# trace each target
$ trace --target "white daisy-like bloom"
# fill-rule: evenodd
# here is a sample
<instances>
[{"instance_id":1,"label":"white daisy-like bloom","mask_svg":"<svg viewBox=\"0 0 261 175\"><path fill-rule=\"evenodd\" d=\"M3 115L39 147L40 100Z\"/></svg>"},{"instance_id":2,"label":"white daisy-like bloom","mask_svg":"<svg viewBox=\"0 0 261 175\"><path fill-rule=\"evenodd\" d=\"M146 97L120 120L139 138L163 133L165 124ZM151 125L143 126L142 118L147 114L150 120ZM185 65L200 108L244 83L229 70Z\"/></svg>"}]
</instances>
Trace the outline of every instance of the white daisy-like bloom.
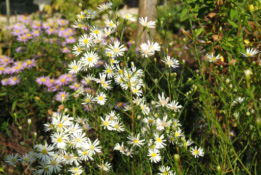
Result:
<instances>
[{"instance_id":1,"label":"white daisy-like bloom","mask_svg":"<svg viewBox=\"0 0 261 175\"><path fill-rule=\"evenodd\" d=\"M172 119L172 126L175 130L176 127L182 126L181 125L177 119Z\"/></svg>"},{"instance_id":2,"label":"white daisy-like bloom","mask_svg":"<svg viewBox=\"0 0 261 175\"><path fill-rule=\"evenodd\" d=\"M258 55L259 51L259 50L252 48L247 48L246 51L246 53L241 52L241 54L245 57L256 57Z\"/></svg>"},{"instance_id":3,"label":"white daisy-like bloom","mask_svg":"<svg viewBox=\"0 0 261 175\"><path fill-rule=\"evenodd\" d=\"M72 121L75 120L71 117L68 116L70 115L64 115L58 114L57 117L53 117L52 119L52 123L54 127L55 128L56 128L58 132L62 132L63 130L71 125L72 125Z\"/></svg>"},{"instance_id":4,"label":"white daisy-like bloom","mask_svg":"<svg viewBox=\"0 0 261 175\"><path fill-rule=\"evenodd\" d=\"M15 164L17 163L19 158L17 153L15 154L10 154L6 157L5 162L9 164L11 166L17 165Z\"/></svg>"},{"instance_id":5,"label":"white daisy-like bloom","mask_svg":"<svg viewBox=\"0 0 261 175\"><path fill-rule=\"evenodd\" d=\"M125 14L121 12L121 16L120 14L121 18L122 18L129 21L134 22L137 20L135 19L137 18L133 17L133 15L129 13Z\"/></svg>"},{"instance_id":6,"label":"white daisy-like bloom","mask_svg":"<svg viewBox=\"0 0 261 175\"><path fill-rule=\"evenodd\" d=\"M107 98L106 94L105 94L102 92L101 92L96 96L95 101L100 105L104 105L107 100Z\"/></svg>"},{"instance_id":7,"label":"white daisy-like bloom","mask_svg":"<svg viewBox=\"0 0 261 175\"><path fill-rule=\"evenodd\" d=\"M49 167L48 164L44 162L40 162L40 165L39 165L37 170L36 170L35 174L38 174L51 175L50 165Z\"/></svg>"},{"instance_id":8,"label":"white daisy-like bloom","mask_svg":"<svg viewBox=\"0 0 261 175\"><path fill-rule=\"evenodd\" d=\"M123 44L122 46L121 43L119 41L115 41L114 44L115 45L109 44L108 48L106 48L105 52L108 53L112 54L112 55L117 57L119 56L123 56L124 52L125 50L126 52L126 49Z\"/></svg>"},{"instance_id":9,"label":"white daisy-like bloom","mask_svg":"<svg viewBox=\"0 0 261 175\"><path fill-rule=\"evenodd\" d=\"M82 46L79 44L75 45L74 45L72 49L72 51L73 55L77 56L81 54L83 49L82 50Z\"/></svg>"},{"instance_id":10,"label":"white daisy-like bloom","mask_svg":"<svg viewBox=\"0 0 261 175\"><path fill-rule=\"evenodd\" d=\"M89 154L88 149L84 147L85 148L77 149L78 156L79 154L79 159L83 161L93 160L93 158L91 154Z\"/></svg>"},{"instance_id":11,"label":"white daisy-like bloom","mask_svg":"<svg viewBox=\"0 0 261 175\"><path fill-rule=\"evenodd\" d=\"M91 104L95 102L94 96L92 96L92 95L87 93L83 100L82 104L87 105L87 104Z\"/></svg>"},{"instance_id":12,"label":"white daisy-like bloom","mask_svg":"<svg viewBox=\"0 0 261 175\"><path fill-rule=\"evenodd\" d=\"M93 37L89 36L86 34L85 34L79 37L79 46L83 47L87 49L91 46L92 46L93 41Z\"/></svg>"},{"instance_id":13,"label":"white daisy-like bloom","mask_svg":"<svg viewBox=\"0 0 261 175\"><path fill-rule=\"evenodd\" d=\"M183 131L179 128L178 127L174 133L174 135L177 139L179 137L183 137L185 135L181 132Z\"/></svg>"},{"instance_id":14,"label":"white daisy-like bloom","mask_svg":"<svg viewBox=\"0 0 261 175\"><path fill-rule=\"evenodd\" d=\"M207 60L210 62L215 62L221 58L220 55L214 56L214 55L212 52L211 54L207 54Z\"/></svg>"},{"instance_id":15,"label":"white daisy-like bloom","mask_svg":"<svg viewBox=\"0 0 261 175\"><path fill-rule=\"evenodd\" d=\"M111 80L106 81L105 78L106 78L106 74L104 73L99 73L100 79L98 79L94 80L98 83L100 83L102 87L106 90L108 90L112 88L113 87L109 84L111 84Z\"/></svg>"},{"instance_id":16,"label":"white daisy-like bloom","mask_svg":"<svg viewBox=\"0 0 261 175\"><path fill-rule=\"evenodd\" d=\"M172 121L171 120L167 121L168 120L168 116L166 115L165 115L162 120L159 118L156 120L157 130L161 131L168 127L172 124Z\"/></svg>"},{"instance_id":17,"label":"white daisy-like bloom","mask_svg":"<svg viewBox=\"0 0 261 175\"><path fill-rule=\"evenodd\" d=\"M198 149L196 145L193 149L193 146L190 151L191 151L192 155L196 157L194 158L203 157L204 155L204 153L203 149L199 147Z\"/></svg>"},{"instance_id":18,"label":"white daisy-like bloom","mask_svg":"<svg viewBox=\"0 0 261 175\"><path fill-rule=\"evenodd\" d=\"M185 140L185 137L184 139L184 143L182 143L179 145L186 147L187 147L194 143L193 141L189 140Z\"/></svg>"},{"instance_id":19,"label":"white daisy-like bloom","mask_svg":"<svg viewBox=\"0 0 261 175\"><path fill-rule=\"evenodd\" d=\"M164 148L166 146L166 142L165 144L166 140L164 139L164 135L161 135L160 137L159 133L155 133L157 134L154 134L154 138L155 142L153 142L157 145L156 146L155 148L158 149Z\"/></svg>"},{"instance_id":20,"label":"white daisy-like bloom","mask_svg":"<svg viewBox=\"0 0 261 175\"><path fill-rule=\"evenodd\" d=\"M177 101L176 103L175 99L174 101L170 102L172 103L167 104L167 108L174 111L175 112L179 112L182 107L182 105L179 105Z\"/></svg>"},{"instance_id":21,"label":"white daisy-like bloom","mask_svg":"<svg viewBox=\"0 0 261 175\"><path fill-rule=\"evenodd\" d=\"M164 92L163 91L161 97L159 93L158 95L159 103L158 101L156 107L161 107L159 106L163 107L167 106L167 105L169 101L169 97L165 98Z\"/></svg>"},{"instance_id":22,"label":"white daisy-like bloom","mask_svg":"<svg viewBox=\"0 0 261 175\"><path fill-rule=\"evenodd\" d=\"M145 17L146 18L143 17L139 18L139 21L144 27L149 28L155 28L156 26L156 25L155 21L148 21L148 19L149 18Z\"/></svg>"},{"instance_id":23,"label":"white daisy-like bloom","mask_svg":"<svg viewBox=\"0 0 261 175\"><path fill-rule=\"evenodd\" d=\"M95 63L96 65L99 59L99 57L96 52L90 51L92 52L88 52L84 54L84 55L80 60L80 62L83 68L85 69L94 67Z\"/></svg>"},{"instance_id":24,"label":"white daisy-like bloom","mask_svg":"<svg viewBox=\"0 0 261 175\"><path fill-rule=\"evenodd\" d=\"M65 129L65 132L68 132L70 135L76 133L80 132L78 133L82 132L82 129L78 123L80 123L79 122L75 124L70 125L69 127Z\"/></svg>"},{"instance_id":25,"label":"white daisy-like bloom","mask_svg":"<svg viewBox=\"0 0 261 175\"><path fill-rule=\"evenodd\" d=\"M159 150L155 149L149 149L148 152L148 157L150 157L150 161L156 163L160 161L161 159L160 153Z\"/></svg>"},{"instance_id":26,"label":"white daisy-like bloom","mask_svg":"<svg viewBox=\"0 0 261 175\"><path fill-rule=\"evenodd\" d=\"M147 117L143 119L143 122L147 124L147 125L151 125L155 124L155 118L151 117Z\"/></svg>"},{"instance_id":27,"label":"white daisy-like bloom","mask_svg":"<svg viewBox=\"0 0 261 175\"><path fill-rule=\"evenodd\" d=\"M51 145L47 145L47 143L44 145L40 145L42 144L35 145L35 147L34 147L36 150L36 157L42 161L43 162L48 162L53 155L54 155L54 150L53 152L54 147Z\"/></svg>"},{"instance_id":28,"label":"white daisy-like bloom","mask_svg":"<svg viewBox=\"0 0 261 175\"><path fill-rule=\"evenodd\" d=\"M102 123L101 122L101 126L105 129L112 130L112 126L111 128L112 124L112 121L111 121L109 116L106 116L104 120L101 116L100 118Z\"/></svg>"},{"instance_id":29,"label":"white daisy-like bloom","mask_svg":"<svg viewBox=\"0 0 261 175\"><path fill-rule=\"evenodd\" d=\"M106 172L109 172L111 167L110 163L106 162L105 161L105 164L103 160L102 163L98 165L97 166L102 170Z\"/></svg>"},{"instance_id":30,"label":"white daisy-like bloom","mask_svg":"<svg viewBox=\"0 0 261 175\"><path fill-rule=\"evenodd\" d=\"M26 153L24 155L19 158L21 159L17 159L23 164L28 164L34 160L31 156L30 154Z\"/></svg>"},{"instance_id":31,"label":"white daisy-like bloom","mask_svg":"<svg viewBox=\"0 0 261 175\"><path fill-rule=\"evenodd\" d=\"M104 28L103 31L104 35L108 37L109 36L115 32L115 30L116 29L112 28L106 27L108 28Z\"/></svg>"},{"instance_id":32,"label":"white daisy-like bloom","mask_svg":"<svg viewBox=\"0 0 261 175\"><path fill-rule=\"evenodd\" d=\"M176 175L175 171L174 173L173 170L171 170L169 166L165 166L163 165L159 167L160 174L159 172L158 175Z\"/></svg>"},{"instance_id":33,"label":"white daisy-like bloom","mask_svg":"<svg viewBox=\"0 0 261 175\"><path fill-rule=\"evenodd\" d=\"M103 71L107 76L108 78L112 78L114 76L114 72L115 68L113 65L105 64L104 66L105 70Z\"/></svg>"},{"instance_id":34,"label":"white daisy-like bloom","mask_svg":"<svg viewBox=\"0 0 261 175\"><path fill-rule=\"evenodd\" d=\"M97 12L94 10L85 10L87 20L88 19L93 19L97 16Z\"/></svg>"},{"instance_id":35,"label":"white daisy-like bloom","mask_svg":"<svg viewBox=\"0 0 261 175\"><path fill-rule=\"evenodd\" d=\"M61 153L63 157L63 162L64 160L65 164L69 165L76 164L74 165L79 165L78 161L78 157L76 157L73 153L65 152L65 151Z\"/></svg>"},{"instance_id":36,"label":"white daisy-like bloom","mask_svg":"<svg viewBox=\"0 0 261 175\"><path fill-rule=\"evenodd\" d=\"M74 28L83 28L84 25L83 24L81 20L75 20L72 26Z\"/></svg>"},{"instance_id":37,"label":"white daisy-like bloom","mask_svg":"<svg viewBox=\"0 0 261 175\"><path fill-rule=\"evenodd\" d=\"M159 51L160 51L160 47L159 43L155 42L150 42L148 39L147 43L149 50L154 51L152 52Z\"/></svg>"},{"instance_id":38,"label":"white daisy-like bloom","mask_svg":"<svg viewBox=\"0 0 261 175\"><path fill-rule=\"evenodd\" d=\"M87 18L87 14L83 11L81 12L79 12L81 13L76 15L78 22L82 22L83 20Z\"/></svg>"},{"instance_id":39,"label":"white daisy-like bloom","mask_svg":"<svg viewBox=\"0 0 261 175\"><path fill-rule=\"evenodd\" d=\"M57 155L53 155L47 165L49 169L50 172L53 173L57 173L61 171L62 166L61 164L63 161L62 157L61 157Z\"/></svg>"},{"instance_id":40,"label":"white daisy-like bloom","mask_svg":"<svg viewBox=\"0 0 261 175\"><path fill-rule=\"evenodd\" d=\"M116 132L121 132L125 131L124 126L123 128L122 122L121 124L118 120L114 120L114 122L113 120L111 124L112 130L118 131Z\"/></svg>"},{"instance_id":41,"label":"white daisy-like bloom","mask_svg":"<svg viewBox=\"0 0 261 175\"><path fill-rule=\"evenodd\" d=\"M145 102L145 99L144 98L136 97L137 98L133 98L133 103L137 105L141 105L140 104Z\"/></svg>"},{"instance_id":42,"label":"white daisy-like bloom","mask_svg":"<svg viewBox=\"0 0 261 175\"><path fill-rule=\"evenodd\" d=\"M148 48L150 47L145 43L142 43L140 46L140 51L142 55L142 56L146 57L153 56L155 53L156 52Z\"/></svg>"},{"instance_id":43,"label":"white daisy-like bloom","mask_svg":"<svg viewBox=\"0 0 261 175\"><path fill-rule=\"evenodd\" d=\"M72 173L74 174L72 175L78 175L82 174L83 170L81 166L74 166L76 167L71 167L68 171Z\"/></svg>"},{"instance_id":44,"label":"white daisy-like bloom","mask_svg":"<svg viewBox=\"0 0 261 175\"><path fill-rule=\"evenodd\" d=\"M69 139L67 134L60 132L62 133L56 133L52 135L51 134L51 138L53 145L57 147L57 148L64 149L66 148L66 145Z\"/></svg>"},{"instance_id":45,"label":"white daisy-like bloom","mask_svg":"<svg viewBox=\"0 0 261 175\"><path fill-rule=\"evenodd\" d=\"M129 144L131 144L131 145L140 147L145 144L145 142L144 144L145 140L141 140L140 137L140 132L136 137L131 135L131 136L126 137L130 140L126 142Z\"/></svg>"},{"instance_id":46,"label":"white daisy-like bloom","mask_svg":"<svg viewBox=\"0 0 261 175\"><path fill-rule=\"evenodd\" d=\"M164 58L164 60L161 60L169 67L175 68L179 67L179 64L178 60L174 59L176 58L171 58L170 56L166 56L168 57Z\"/></svg>"},{"instance_id":47,"label":"white daisy-like bloom","mask_svg":"<svg viewBox=\"0 0 261 175\"><path fill-rule=\"evenodd\" d=\"M142 103L139 105L141 109L143 114L146 115L148 115L150 113L150 109L149 108L146 104Z\"/></svg>"},{"instance_id":48,"label":"white daisy-like bloom","mask_svg":"<svg viewBox=\"0 0 261 175\"><path fill-rule=\"evenodd\" d=\"M101 12L112 8L112 4L113 6L112 2L107 2L105 3L100 5L96 8Z\"/></svg>"},{"instance_id":49,"label":"white daisy-like bloom","mask_svg":"<svg viewBox=\"0 0 261 175\"><path fill-rule=\"evenodd\" d=\"M91 28L91 34L90 32L91 36L95 37L93 36L97 35L101 35L103 32L103 31L94 26Z\"/></svg>"},{"instance_id":50,"label":"white daisy-like bloom","mask_svg":"<svg viewBox=\"0 0 261 175\"><path fill-rule=\"evenodd\" d=\"M111 121L113 121L118 120L119 116L120 115L116 114L117 113L113 110L108 114L105 116L110 118L108 119Z\"/></svg>"},{"instance_id":51,"label":"white daisy-like bloom","mask_svg":"<svg viewBox=\"0 0 261 175\"><path fill-rule=\"evenodd\" d=\"M173 143L173 145L176 144L177 144L178 139L173 135L175 135L174 132L171 131L168 135L168 138L172 145Z\"/></svg>"},{"instance_id":52,"label":"white daisy-like bloom","mask_svg":"<svg viewBox=\"0 0 261 175\"><path fill-rule=\"evenodd\" d=\"M100 153L101 151L101 146L99 146L99 141L97 138L93 143L88 137L87 141L86 150L87 148L88 152L91 156L95 154L96 153Z\"/></svg>"},{"instance_id":53,"label":"white daisy-like bloom","mask_svg":"<svg viewBox=\"0 0 261 175\"><path fill-rule=\"evenodd\" d=\"M86 144L87 140L86 136L85 138L85 133L83 132L74 132L72 135L71 139L74 147L76 148L80 148L84 146Z\"/></svg>"},{"instance_id":54,"label":"white daisy-like bloom","mask_svg":"<svg viewBox=\"0 0 261 175\"><path fill-rule=\"evenodd\" d=\"M88 74L85 78L84 76L84 79L88 85L89 84L92 83L90 82L96 79L90 74Z\"/></svg>"},{"instance_id":55,"label":"white daisy-like bloom","mask_svg":"<svg viewBox=\"0 0 261 175\"><path fill-rule=\"evenodd\" d=\"M76 60L73 61L68 65L68 69L70 74L76 74L80 71L82 67L81 68L81 63L80 62L76 62Z\"/></svg>"},{"instance_id":56,"label":"white daisy-like bloom","mask_svg":"<svg viewBox=\"0 0 261 175\"><path fill-rule=\"evenodd\" d=\"M125 155L131 157L132 157L132 156L134 152L133 153L133 148L127 148L126 146L125 151Z\"/></svg>"},{"instance_id":57,"label":"white daisy-like bloom","mask_svg":"<svg viewBox=\"0 0 261 175\"><path fill-rule=\"evenodd\" d=\"M106 27L112 28L114 28L112 29L117 28L117 24L116 24L111 20L107 19L106 21L105 19L105 23Z\"/></svg>"},{"instance_id":58,"label":"white daisy-like bloom","mask_svg":"<svg viewBox=\"0 0 261 175\"><path fill-rule=\"evenodd\" d=\"M114 149L114 150L118 150L119 151L123 154L125 154L125 148L124 143L123 141L121 145L118 143L115 144Z\"/></svg>"},{"instance_id":59,"label":"white daisy-like bloom","mask_svg":"<svg viewBox=\"0 0 261 175\"><path fill-rule=\"evenodd\" d=\"M133 94L138 96L141 97L143 93L140 86L134 86L136 87L131 87L132 92Z\"/></svg>"},{"instance_id":60,"label":"white daisy-like bloom","mask_svg":"<svg viewBox=\"0 0 261 175\"><path fill-rule=\"evenodd\" d=\"M232 106L236 105L237 104L241 104L244 100L246 98L242 97L238 97L232 102Z\"/></svg>"}]
</instances>

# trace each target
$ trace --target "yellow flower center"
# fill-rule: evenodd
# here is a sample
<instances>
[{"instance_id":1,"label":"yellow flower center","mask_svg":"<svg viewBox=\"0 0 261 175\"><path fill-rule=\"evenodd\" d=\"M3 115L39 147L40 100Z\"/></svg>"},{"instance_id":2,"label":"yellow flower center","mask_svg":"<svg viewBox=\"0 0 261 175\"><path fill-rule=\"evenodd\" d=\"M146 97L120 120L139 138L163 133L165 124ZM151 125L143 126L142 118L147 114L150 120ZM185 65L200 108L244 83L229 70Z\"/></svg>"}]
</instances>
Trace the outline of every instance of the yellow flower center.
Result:
<instances>
[{"instance_id":1,"label":"yellow flower center","mask_svg":"<svg viewBox=\"0 0 261 175\"><path fill-rule=\"evenodd\" d=\"M151 157L155 158L156 157L156 153L154 151L151 155Z\"/></svg>"},{"instance_id":2,"label":"yellow flower center","mask_svg":"<svg viewBox=\"0 0 261 175\"><path fill-rule=\"evenodd\" d=\"M57 142L61 143L62 142L62 138L60 136L57 140Z\"/></svg>"}]
</instances>

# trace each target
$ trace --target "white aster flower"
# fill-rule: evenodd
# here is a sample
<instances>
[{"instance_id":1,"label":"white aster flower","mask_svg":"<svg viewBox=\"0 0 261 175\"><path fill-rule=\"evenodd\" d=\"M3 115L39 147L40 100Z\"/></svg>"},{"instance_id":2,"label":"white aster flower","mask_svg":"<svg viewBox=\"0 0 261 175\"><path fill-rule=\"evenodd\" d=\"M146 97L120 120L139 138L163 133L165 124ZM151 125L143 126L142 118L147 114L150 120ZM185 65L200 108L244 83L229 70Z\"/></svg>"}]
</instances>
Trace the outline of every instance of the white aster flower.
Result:
<instances>
[{"instance_id":1,"label":"white aster flower","mask_svg":"<svg viewBox=\"0 0 261 175\"><path fill-rule=\"evenodd\" d=\"M147 17L143 18L142 16L140 19L139 17L139 21L144 27L149 28L155 28L156 26L156 25L155 21L148 21Z\"/></svg>"},{"instance_id":2,"label":"white aster flower","mask_svg":"<svg viewBox=\"0 0 261 175\"><path fill-rule=\"evenodd\" d=\"M100 5L96 8L101 12L112 8L112 4L113 6L112 2L107 2L105 3Z\"/></svg>"},{"instance_id":3,"label":"white aster flower","mask_svg":"<svg viewBox=\"0 0 261 175\"><path fill-rule=\"evenodd\" d=\"M192 146L191 151L192 155L196 157L194 158L203 157L204 156L204 152L202 148L199 147L198 149L196 145L194 148Z\"/></svg>"},{"instance_id":4,"label":"white aster flower","mask_svg":"<svg viewBox=\"0 0 261 175\"><path fill-rule=\"evenodd\" d=\"M129 21L135 22L136 20L136 19L135 16L134 18L132 14L128 13L127 14L121 13L121 18L122 18Z\"/></svg>"},{"instance_id":5,"label":"white aster flower","mask_svg":"<svg viewBox=\"0 0 261 175\"><path fill-rule=\"evenodd\" d=\"M160 137L159 133L155 133L157 134L154 134L154 138L156 146L155 148L158 149L164 148L166 145L165 141L166 142L165 138L164 140L164 135L161 135Z\"/></svg>"},{"instance_id":6,"label":"white aster flower","mask_svg":"<svg viewBox=\"0 0 261 175\"><path fill-rule=\"evenodd\" d=\"M82 67L81 68L81 63L80 62L76 62L76 60L73 61L68 65L68 69L70 74L76 74L80 71Z\"/></svg>"},{"instance_id":7,"label":"white aster flower","mask_svg":"<svg viewBox=\"0 0 261 175\"><path fill-rule=\"evenodd\" d=\"M168 109L170 109L174 111L175 112L179 112L182 107L182 106L177 103L179 102L176 102L175 100L171 102L172 103L167 104Z\"/></svg>"},{"instance_id":8,"label":"white aster flower","mask_svg":"<svg viewBox=\"0 0 261 175\"><path fill-rule=\"evenodd\" d=\"M159 150L155 149L149 149L148 152L148 156L150 157L150 161L156 163L160 161L161 159L160 153Z\"/></svg>"},{"instance_id":9,"label":"white aster flower","mask_svg":"<svg viewBox=\"0 0 261 175\"><path fill-rule=\"evenodd\" d=\"M16 164L18 161L18 154L16 153L17 154L12 155L14 154L10 154L6 157L5 162L9 164L11 166L17 165Z\"/></svg>"},{"instance_id":10,"label":"white aster flower","mask_svg":"<svg viewBox=\"0 0 261 175\"><path fill-rule=\"evenodd\" d=\"M252 48L247 48L246 53L242 53L241 51L241 54L245 57L256 57L259 52L259 50Z\"/></svg>"},{"instance_id":11,"label":"white aster flower","mask_svg":"<svg viewBox=\"0 0 261 175\"><path fill-rule=\"evenodd\" d=\"M221 55L214 56L214 55L212 52L211 54L207 54L207 60L210 62L215 62L222 57L219 56Z\"/></svg>"},{"instance_id":12,"label":"white aster flower","mask_svg":"<svg viewBox=\"0 0 261 175\"><path fill-rule=\"evenodd\" d=\"M112 54L112 55L117 57L119 56L123 56L125 50L126 52L126 50L123 44L122 46L121 43L118 41L116 41L115 40L114 45L110 44L109 45L107 49L106 48L106 53L108 53Z\"/></svg>"},{"instance_id":13,"label":"white aster flower","mask_svg":"<svg viewBox=\"0 0 261 175\"><path fill-rule=\"evenodd\" d=\"M143 143L146 141L144 140L140 140L140 132L136 137L131 135L131 136L126 137L131 141L127 141L128 144L132 144L131 145L140 147L141 146L146 143Z\"/></svg>"},{"instance_id":14,"label":"white aster flower","mask_svg":"<svg viewBox=\"0 0 261 175\"><path fill-rule=\"evenodd\" d=\"M162 165L162 166L159 167L160 174L159 172L158 175L174 175L177 173L173 172L174 171L170 169L170 167Z\"/></svg>"},{"instance_id":15,"label":"white aster flower","mask_svg":"<svg viewBox=\"0 0 261 175\"><path fill-rule=\"evenodd\" d=\"M104 164L104 161L101 161L103 162L99 165L98 166L100 169L106 172L109 172L111 167L110 163L106 162Z\"/></svg>"},{"instance_id":16,"label":"white aster flower","mask_svg":"<svg viewBox=\"0 0 261 175\"><path fill-rule=\"evenodd\" d=\"M174 59L176 58L171 58L170 56L166 56L168 57L164 58L163 62L169 67L176 68L180 65L179 64L178 60Z\"/></svg>"},{"instance_id":17,"label":"white aster flower","mask_svg":"<svg viewBox=\"0 0 261 175\"><path fill-rule=\"evenodd\" d=\"M163 107L167 106L169 99L169 97L165 98L164 92L163 91L161 97L159 93L158 95L159 103L158 101L156 106L159 107L159 106Z\"/></svg>"}]
</instances>

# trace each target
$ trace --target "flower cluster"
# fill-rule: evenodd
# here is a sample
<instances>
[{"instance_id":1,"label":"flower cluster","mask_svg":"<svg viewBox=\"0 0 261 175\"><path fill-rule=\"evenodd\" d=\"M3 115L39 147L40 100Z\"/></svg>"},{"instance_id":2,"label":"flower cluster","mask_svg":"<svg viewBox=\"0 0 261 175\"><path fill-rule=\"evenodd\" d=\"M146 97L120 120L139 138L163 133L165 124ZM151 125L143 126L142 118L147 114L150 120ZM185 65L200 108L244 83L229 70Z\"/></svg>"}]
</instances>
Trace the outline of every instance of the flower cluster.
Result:
<instances>
[{"instance_id":1,"label":"flower cluster","mask_svg":"<svg viewBox=\"0 0 261 175\"><path fill-rule=\"evenodd\" d=\"M24 61L16 61L13 59L9 57L4 55L0 55L0 75L8 75L11 77L6 77L0 81L3 86L11 85L15 85L19 83L20 82L20 78L19 73L26 69L29 69L36 66L36 60L34 59L28 59Z\"/></svg>"},{"instance_id":2,"label":"flower cluster","mask_svg":"<svg viewBox=\"0 0 261 175\"><path fill-rule=\"evenodd\" d=\"M15 165L19 162L28 165L34 163L38 164L33 167L29 166L35 174L50 174L57 173L61 172L63 166L67 166L70 167L68 171L75 175L83 173L83 168L79 165L85 161L94 161L94 156L101 153L101 148L99 145L99 140L92 141L86 134L86 130L84 128L85 123L79 118L75 120L74 118L65 113L65 111L61 113L57 112L52 113L52 118L50 123L45 124L45 131L51 131L51 144L40 144L34 145L33 149L28 153L26 153L22 156L18 156L18 154L8 156L5 161L10 165ZM107 162L106 166L108 172L110 166ZM89 126L87 129L88 130L92 129ZM102 165L98 164L96 165L99 167Z\"/></svg>"}]
</instances>

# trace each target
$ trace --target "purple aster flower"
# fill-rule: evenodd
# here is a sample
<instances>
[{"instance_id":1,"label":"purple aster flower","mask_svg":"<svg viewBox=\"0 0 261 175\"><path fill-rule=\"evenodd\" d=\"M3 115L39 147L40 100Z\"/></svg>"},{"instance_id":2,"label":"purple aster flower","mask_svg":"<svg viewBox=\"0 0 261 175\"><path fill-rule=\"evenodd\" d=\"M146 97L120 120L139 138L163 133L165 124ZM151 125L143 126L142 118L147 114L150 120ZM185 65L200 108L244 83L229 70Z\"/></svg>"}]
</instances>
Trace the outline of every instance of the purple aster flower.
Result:
<instances>
[{"instance_id":1,"label":"purple aster flower","mask_svg":"<svg viewBox=\"0 0 261 175\"><path fill-rule=\"evenodd\" d=\"M134 42L135 41L131 40L127 42L127 44L130 48L134 43Z\"/></svg>"},{"instance_id":2,"label":"purple aster flower","mask_svg":"<svg viewBox=\"0 0 261 175\"><path fill-rule=\"evenodd\" d=\"M41 84L45 85L45 82L50 78L48 77L43 76L38 78L37 77L36 81L39 85L43 85Z\"/></svg>"},{"instance_id":3,"label":"purple aster flower","mask_svg":"<svg viewBox=\"0 0 261 175\"><path fill-rule=\"evenodd\" d=\"M19 16L18 17L18 21L22 23L27 23L31 22L31 18L27 16L21 15Z\"/></svg>"},{"instance_id":4,"label":"purple aster flower","mask_svg":"<svg viewBox=\"0 0 261 175\"><path fill-rule=\"evenodd\" d=\"M0 62L4 65L6 65L14 62L13 59L7 56L4 56L1 60L0 58Z\"/></svg>"},{"instance_id":5,"label":"purple aster flower","mask_svg":"<svg viewBox=\"0 0 261 175\"><path fill-rule=\"evenodd\" d=\"M49 35L58 33L56 32L58 31L52 28L47 28L46 31L46 33Z\"/></svg>"},{"instance_id":6,"label":"purple aster flower","mask_svg":"<svg viewBox=\"0 0 261 175\"><path fill-rule=\"evenodd\" d=\"M69 82L66 75L61 75L58 77L59 78L55 80L55 84L59 86L63 86L69 83Z\"/></svg>"},{"instance_id":7,"label":"purple aster flower","mask_svg":"<svg viewBox=\"0 0 261 175\"><path fill-rule=\"evenodd\" d=\"M4 78L6 79L1 80L1 84L4 86L10 85L9 84L8 78Z\"/></svg>"},{"instance_id":8,"label":"purple aster flower","mask_svg":"<svg viewBox=\"0 0 261 175\"><path fill-rule=\"evenodd\" d=\"M4 74L5 67L2 65L0 65L0 75L3 74Z\"/></svg>"},{"instance_id":9,"label":"purple aster flower","mask_svg":"<svg viewBox=\"0 0 261 175\"><path fill-rule=\"evenodd\" d=\"M69 38L65 38L67 39L65 40L68 45L68 43L71 44L76 42L76 39L71 36Z\"/></svg>"},{"instance_id":10,"label":"purple aster flower","mask_svg":"<svg viewBox=\"0 0 261 175\"><path fill-rule=\"evenodd\" d=\"M64 26L68 24L68 21L64 19L59 19L58 22L57 22L59 26Z\"/></svg>"},{"instance_id":11,"label":"purple aster flower","mask_svg":"<svg viewBox=\"0 0 261 175\"><path fill-rule=\"evenodd\" d=\"M24 42L24 45L28 39L26 35L21 35L19 36L18 36L17 40L21 42Z\"/></svg>"},{"instance_id":12,"label":"purple aster flower","mask_svg":"<svg viewBox=\"0 0 261 175\"><path fill-rule=\"evenodd\" d=\"M50 27L50 23L44 22L46 23L43 23L42 27L45 29L51 28Z\"/></svg>"},{"instance_id":13,"label":"purple aster flower","mask_svg":"<svg viewBox=\"0 0 261 175\"><path fill-rule=\"evenodd\" d=\"M123 102L117 102L115 106L114 105L114 109L118 110L123 109L124 109L124 108L127 104Z\"/></svg>"},{"instance_id":14,"label":"purple aster flower","mask_svg":"<svg viewBox=\"0 0 261 175\"><path fill-rule=\"evenodd\" d=\"M18 73L22 72L23 69L24 71L24 67L19 65L16 65L12 67L12 71L13 69L12 73Z\"/></svg>"},{"instance_id":15,"label":"purple aster flower","mask_svg":"<svg viewBox=\"0 0 261 175\"><path fill-rule=\"evenodd\" d=\"M68 47L63 47L62 52L63 53L70 53L70 49L69 51Z\"/></svg>"},{"instance_id":16,"label":"purple aster flower","mask_svg":"<svg viewBox=\"0 0 261 175\"><path fill-rule=\"evenodd\" d=\"M99 60L98 63L93 67L97 68L105 65L106 62L103 60Z\"/></svg>"},{"instance_id":17,"label":"purple aster flower","mask_svg":"<svg viewBox=\"0 0 261 175\"><path fill-rule=\"evenodd\" d=\"M3 70L3 74L12 74L13 72L13 71L12 67L7 67Z\"/></svg>"},{"instance_id":18,"label":"purple aster flower","mask_svg":"<svg viewBox=\"0 0 261 175\"><path fill-rule=\"evenodd\" d=\"M35 37L41 36L40 35L40 30L38 29L36 29L32 31L31 35Z\"/></svg>"},{"instance_id":19,"label":"purple aster flower","mask_svg":"<svg viewBox=\"0 0 261 175\"><path fill-rule=\"evenodd\" d=\"M20 81L20 77L18 76L11 76L13 77L9 77L8 81L9 85L15 85L19 83Z\"/></svg>"},{"instance_id":20,"label":"purple aster flower","mask_svg":"<svg viewBox=\"0 0 261 175\"><path fill-rule=\"evenodd\" d=\"M18 47L16 50L17 53L24 52L25 50L26 49L22 47Z\"/></svg>"},{"instance_id":21,"label":"purple aster flower","mask_svg":"<svg viewBox=\"0 0 261 175\"><path fill-rule=\"evenodd\" d=\"M69 86L69 88L74 90L75 91L79 89L80 87L80 83L75 82Z\"/></svg>"},{"instance_id":22,"label":"purple aster flower","mask_svg":"<svg viewBox=\"0 0 261 175\"><path fill-rule=\"evenodd\" d=\"M45 80L47 81L43 82L45 83L43 84L49 88L53 86L55 86L55 79L51 78L49 78Z\"/></svg>"},{"instance_id":23,"label":"purple aster flower","mask_svg":"<svg viewBox=\"0 0 261 175\"><path fill-rule=\"evenodd\" d=\"M59 92L57 95L56 93L56 97L55 95L57 101L62 102L62 101L67 100L67 98L69 95L69 93L65 91L63 91Z\"/></svg>"},{"instance_id":24,"label":"purple aster flower","mask_svg":"<svg viewBox=\"0 0 261 175\"><path fill-rule=\"evenodd\" d=\"M23 64L24 67L28 68L28 69L36 66L36 62L35 59L29 60L31 59L28 59L24 61Z\"/></svg>"}]
</instances>

